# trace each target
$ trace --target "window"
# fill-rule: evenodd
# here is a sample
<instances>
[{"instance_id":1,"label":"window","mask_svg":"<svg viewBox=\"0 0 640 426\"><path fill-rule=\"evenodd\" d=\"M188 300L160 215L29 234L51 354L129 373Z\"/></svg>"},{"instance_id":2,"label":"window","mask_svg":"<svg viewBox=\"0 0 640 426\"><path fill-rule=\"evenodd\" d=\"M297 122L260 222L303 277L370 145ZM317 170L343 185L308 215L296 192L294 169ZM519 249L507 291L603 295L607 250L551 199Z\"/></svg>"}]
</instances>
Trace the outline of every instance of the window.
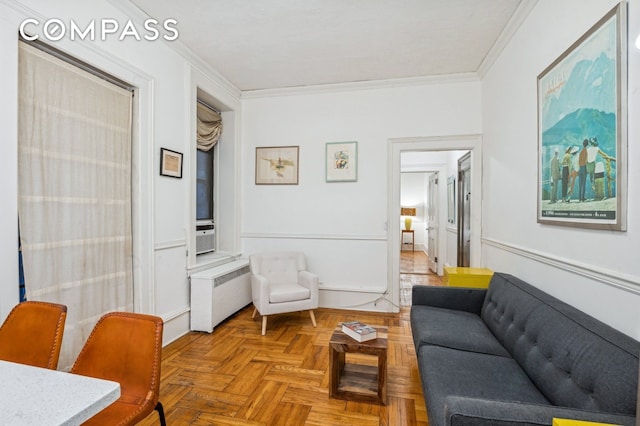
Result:
<instances>
[{"instance_id":1,"label":"window","mask_svg":"<svg viewBox=\"0 0 640 426\"><path fill-rule=\"evenodd\" d=\"M197 125L196 178L196 254L202 254L211 252L215 250L215 222L214 207L215 203L214 176L215 147L222 132L222 122L220 114L199 100L197 106Z\"/></svg>"},{"instance_id":2,"label":"window","mask_svg":"<svg viewBox=\"0 0 640 426\"><path fill-rule=\"evenodd\" d=\"M207 151L203 151L198 148L197 153L196 190L196 200L197 204L196 211L196 221L201 224L204 221L214 221L213 206L214 206L213 193L213 179L214 149Z\"/></svg>"}]
</instances>

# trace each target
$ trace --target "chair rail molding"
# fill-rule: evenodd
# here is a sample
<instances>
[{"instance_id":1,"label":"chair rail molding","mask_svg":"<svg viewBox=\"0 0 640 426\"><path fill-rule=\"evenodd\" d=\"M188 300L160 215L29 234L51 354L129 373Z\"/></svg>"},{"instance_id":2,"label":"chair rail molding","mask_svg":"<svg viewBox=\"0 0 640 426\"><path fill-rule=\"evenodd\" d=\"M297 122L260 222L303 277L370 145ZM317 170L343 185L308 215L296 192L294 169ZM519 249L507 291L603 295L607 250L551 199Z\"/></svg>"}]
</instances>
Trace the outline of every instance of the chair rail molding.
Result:
<instances>
[{"instance_id":1,"label":"chair rail molding","mask_svg":"<svg viewBox=\"0 0 640 426\"><path fill-rule=\"evenodd\" d=\"M509 243L503 242L490 238L481 238L482 244L512 253L513 254L568 272L578 275L627 291L631 293L640 295L640 277L622 273L604 268L595 267L591 265L555 255L548 254L541 251L528 248Z\"/></svg>"},{"instance_id":2,"label":"chair rail molding","mask_svg":"<svg viewBox=\"0 0 640 426\"><path fill-rule=\"evenodd\" d=\"M184 247L188 246L186 240L175 240L171 241L168 241L156 243L154 246L154 250L157 251L166 250L180 247Z\"/></svg>"},{"instance_id":3,"label":"chair rail molding","mask_svg":"<svg viewBox=\"0 0 640 426\"><path fill-rule=\"evenodd\" d=\"M387 234L369 235L359 234L304 234L290 233L292 234L284 233L242 233L240 238L261 239L295 239L318 240L346 240L359 241L363 240L367 241L386 241L388 238Z\"/></svg>"}]
</instances>

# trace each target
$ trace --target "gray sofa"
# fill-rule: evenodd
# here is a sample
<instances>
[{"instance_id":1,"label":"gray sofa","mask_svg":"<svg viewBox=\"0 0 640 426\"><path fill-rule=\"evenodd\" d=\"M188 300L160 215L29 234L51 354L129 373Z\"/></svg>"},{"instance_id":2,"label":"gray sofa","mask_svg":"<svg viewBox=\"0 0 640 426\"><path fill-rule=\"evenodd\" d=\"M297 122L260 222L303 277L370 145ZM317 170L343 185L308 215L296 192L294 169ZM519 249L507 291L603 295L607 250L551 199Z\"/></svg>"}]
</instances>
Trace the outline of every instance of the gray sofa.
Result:
<instances>
[{"instance_id":1,"label":"gray sofa","mask_svg":"<svg viewBox=\"0 0 640 426\"><path fill-rule=\"evenodd\" d=\"M554 417L635 426L640 343L511 275L495 273L487 290L449 287L414 286L412 295L411 326L430 426L451 425L550 425Z\"/></svg>"}]
</instances>

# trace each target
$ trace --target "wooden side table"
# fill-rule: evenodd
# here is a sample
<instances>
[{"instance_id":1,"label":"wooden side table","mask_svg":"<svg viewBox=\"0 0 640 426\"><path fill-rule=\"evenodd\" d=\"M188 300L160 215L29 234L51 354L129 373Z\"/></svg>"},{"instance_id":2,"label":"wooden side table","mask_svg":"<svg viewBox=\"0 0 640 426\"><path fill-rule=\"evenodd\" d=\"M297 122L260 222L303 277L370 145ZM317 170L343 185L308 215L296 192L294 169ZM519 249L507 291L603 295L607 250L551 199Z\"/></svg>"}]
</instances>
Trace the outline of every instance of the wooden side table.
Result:
<instances>
[{"instance_id":1,"label":"wooden side table","mask_svg":"<svg viewBox=\"0 0 640 426\"><path fill-rule=\"evenodd\" d=\"M407 233L411 235L411 239L412 251L415 251L415 242L414 238L415 238L414 230L410 230L402 229L401 240L401 248L404 243L404 234Z\"/></svg>"},{"instance_id":2,"label":"wooden side table","mask_svg":"<svg viewBox=\"0 0 640 426\"><path fill-rule=\"evenodd\" d=\"M374 326L377 331L377 339L370 340L362 343L355 340L342 332L341 325L334 332L329 342L330 379L329 390L331 398L386 405L387 369L387 328ZM350 363L345 362L345 353L356 353L377 356L378 360L377 367Z\"/></svg>"}]
</instances>

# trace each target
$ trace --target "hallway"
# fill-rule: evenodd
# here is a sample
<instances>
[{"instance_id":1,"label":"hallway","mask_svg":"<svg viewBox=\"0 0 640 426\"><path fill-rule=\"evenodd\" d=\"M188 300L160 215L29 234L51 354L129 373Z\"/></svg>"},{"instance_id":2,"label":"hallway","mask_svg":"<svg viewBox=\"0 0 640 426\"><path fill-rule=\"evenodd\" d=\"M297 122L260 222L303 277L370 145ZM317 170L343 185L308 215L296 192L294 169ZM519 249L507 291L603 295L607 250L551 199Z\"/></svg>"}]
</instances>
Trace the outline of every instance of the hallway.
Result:
<instances>
[{"instance_id":1,"label":"hallway","mask_svg":"<svg viewBox=\"0 0 640 426\"><path fill-rule=\"evenodd\" d=\"M412 289L413 285L424 285L439 286L443 285L442 278L429 269L428 264L428 257L423 251L401 251L400 258L400 303L402 307L410 306Z\"/></svg>"}]
</instances>

